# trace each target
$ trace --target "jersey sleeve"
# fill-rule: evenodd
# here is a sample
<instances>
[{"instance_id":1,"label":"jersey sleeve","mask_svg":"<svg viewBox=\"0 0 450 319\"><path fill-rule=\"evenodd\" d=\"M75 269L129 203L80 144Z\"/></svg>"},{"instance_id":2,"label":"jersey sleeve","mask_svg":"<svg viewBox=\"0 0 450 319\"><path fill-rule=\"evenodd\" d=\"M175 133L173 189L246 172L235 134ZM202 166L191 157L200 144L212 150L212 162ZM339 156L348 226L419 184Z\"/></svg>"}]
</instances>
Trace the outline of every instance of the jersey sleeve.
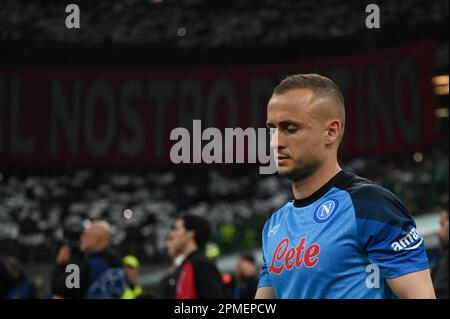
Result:
<instances>
[{"instance_id":1,"label":"jersey sleeve","mask_svg":"<svg viewBox=\"0 0 450 319\"><path fill-rule=\"evenodd\" d=\"M273 286L272 285L270 281L269 273L267 268L265 256L264 251L266 234L267 222L262 232L262 249L263 263L260 270L258 285L258 288L269 286Z\"/></svg>"},{"instance_id":2,"label":"jersey sleeve","mask_svg":"<svg viewBox=\"0 0 450 319\"><path fill-rule=\"evenodd\" d=\"M416 224L403 203L393 194L387 190L377 185L366 185L352 193L352 199L355 211L358 235L358 239L361 247L371 263L379 267L381 275L386 279L395 278L410 273L430 268L425 249L423 238L417 233Z\"/></svg>"},{"instance_id":3,"label":"jersey sleeve","mask_svg":"<svg viewBox=\"0 0 450 319\"><path fill-rule=\"evenodd\" d=\"M263 259L263 263L260 270L258 285L258 288L269 286L273 286L272 285L270 281L269 275L264 256Z\"/></svg>"}]
</instances>

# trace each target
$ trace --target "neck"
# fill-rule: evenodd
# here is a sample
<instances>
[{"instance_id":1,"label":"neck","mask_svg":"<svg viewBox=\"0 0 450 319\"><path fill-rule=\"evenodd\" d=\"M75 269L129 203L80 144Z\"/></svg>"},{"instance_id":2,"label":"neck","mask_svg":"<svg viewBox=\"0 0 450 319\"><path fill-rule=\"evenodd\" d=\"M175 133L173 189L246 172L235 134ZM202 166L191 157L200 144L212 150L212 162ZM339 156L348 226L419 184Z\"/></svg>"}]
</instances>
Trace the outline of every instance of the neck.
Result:
<instances>
[{"instance_id":1,"label":"neck","mask_svg":"<svg viewBox=\"0 0 450 319\"><path fill-rule=\"evenodd\" d=\"M198 246L194 243L196 242L188 242L184 251L183 250L183 254L186 258L189 255L193 252L197 250L198 250Z\"/></svg>"},{"instance_id":2,"label":"neck","mask_svg":"<svg viewBox=\"0 0 450 319\"><path fill-rule=\"evenodd\" d=\"M298 181L292 182L292 187L294 196L297 200L305 198L311 195L318 190L340 171L341 169L339 165L335 159L332 163L325 163L315 172L310 176L302 180Z\"/></svg>"}]
</instances>

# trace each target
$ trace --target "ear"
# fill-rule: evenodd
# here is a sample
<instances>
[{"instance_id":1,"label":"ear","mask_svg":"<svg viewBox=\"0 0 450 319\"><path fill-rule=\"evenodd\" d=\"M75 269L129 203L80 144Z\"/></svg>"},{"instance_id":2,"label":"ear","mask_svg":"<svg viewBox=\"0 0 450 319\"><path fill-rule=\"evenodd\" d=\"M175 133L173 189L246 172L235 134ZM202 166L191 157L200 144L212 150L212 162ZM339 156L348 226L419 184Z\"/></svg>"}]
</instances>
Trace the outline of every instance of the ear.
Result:
<instances>
[{"instance_id":1,"label":"ear","mask_svg":"<svg viewBox=\"0 0 450 319\"><path fill-rule=\"evenodd\" d=\"M327 122L325 136L325 144L329 145L334 143L338 140L341 133L342 127L341 123L339 119L332 119Z\"/></svg>"},{"instance_id":2,"label":"ear","mask_svg":"<svg viewBox=\"0 0 450 319\"><path fill-rule=\"evenodd\" d=\"M194 240L195 236L195 231L193 230L186 230L187 235Z\"/></svg>"}]
</instances>

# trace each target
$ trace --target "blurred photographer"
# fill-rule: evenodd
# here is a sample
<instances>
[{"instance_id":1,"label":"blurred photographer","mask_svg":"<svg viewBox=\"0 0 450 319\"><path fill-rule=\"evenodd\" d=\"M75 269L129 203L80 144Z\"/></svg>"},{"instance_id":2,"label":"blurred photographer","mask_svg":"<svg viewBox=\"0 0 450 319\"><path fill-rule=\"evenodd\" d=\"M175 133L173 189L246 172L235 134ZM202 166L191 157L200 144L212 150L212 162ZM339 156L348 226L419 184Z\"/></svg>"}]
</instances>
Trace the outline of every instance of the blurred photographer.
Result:
<instances>
[{"instance_id":1,"label":"blurred photographer","mask_svg":"<svg viewBox=\"0 0 450 319\"><path fill-rule=\"evenodd\" d=\"M78 220L68 220L65 225L63 231L63 239L57 254L55 267L54 267L51 279L51 297L56 299L59 298L69 299L82 298L84 297L83 292L79 289L70 289L66 287L66 280L67 276L66 269L67 265L72 264L81 265L84 255L80 248L80 238L83 231L82 223Z\"/></svg>"},{"instance_id":2,"label":"blurred photographer","mask_svg":"<svg viewBox=\"0 0 450 319\"><path fill-rule=\"evenodd\" d=\"M72 232L81 234L79 243L70 240L60 248L56 258L56 265L53 276L52 285L52 298L86 298L90 299L105 298L120 298L122 292L126 283L121 261L111 248L110 243L112 232L111 225L107 222L102 220L92 221L81 233L80 228L71 228ZM66 279L68 275L65 270L68 264L74 264L79 266L80 272L80 287L70 289L66 287Z\"/></svg>"}]
</instances>

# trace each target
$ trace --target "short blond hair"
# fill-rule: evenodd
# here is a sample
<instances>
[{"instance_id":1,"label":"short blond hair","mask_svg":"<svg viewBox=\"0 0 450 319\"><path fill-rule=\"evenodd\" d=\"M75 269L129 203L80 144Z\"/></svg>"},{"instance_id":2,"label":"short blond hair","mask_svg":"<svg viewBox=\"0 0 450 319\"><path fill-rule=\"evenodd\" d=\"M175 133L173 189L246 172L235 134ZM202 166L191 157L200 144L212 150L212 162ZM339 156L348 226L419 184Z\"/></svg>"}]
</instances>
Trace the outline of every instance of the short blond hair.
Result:
<instances>
[{"instance_id":1,"label":"short blond hair","mask_svg":"<svg viewBox=\"0 0 450 319\"><path fill-rule=\"evenodd\" d=\"M333 100L344 107L344 99L341 91L337 85L330 79L324 76L317 74L297 74L295 75L291 75L282 80L275 88L273 92L275 94L283 94L289 91L297 89L309 89L316 95L322 97L327 97Z\"/></svg>"}]
</instances>

